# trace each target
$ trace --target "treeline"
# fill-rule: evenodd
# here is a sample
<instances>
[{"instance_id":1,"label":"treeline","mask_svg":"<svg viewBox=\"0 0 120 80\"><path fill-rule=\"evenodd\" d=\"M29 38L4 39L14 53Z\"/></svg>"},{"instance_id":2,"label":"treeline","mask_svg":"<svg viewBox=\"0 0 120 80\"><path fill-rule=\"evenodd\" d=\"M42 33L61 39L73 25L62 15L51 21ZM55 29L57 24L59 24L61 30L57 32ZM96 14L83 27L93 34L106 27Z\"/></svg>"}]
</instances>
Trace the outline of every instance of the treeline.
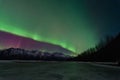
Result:
<instances>
[{"instance_id":1,"label":"treeline","mask_svg":"<svg viewBox=\"0 0 120 80\"><path fill-rule=\"evenodd\" d=\"M89 49L84 52L71 60L78 61L93 61L108 62L120 62L120 32L116 37L112 38L114 37L106 37L106 39L105 40L100 42L96 47L92 48Z\"/></svg>"},{"instance_id":2,"label":"treeline","mask_svg":"<svg viewBox=\"0 0 120 80\"><path fill-rule=\"evenodd\" d=\"M55 52L53 53L45 52L34 50L31 51L18 48L8 48L10 49L1 50L0 53L0 60L39 60L54 61L62 61L68 59L69 57L64 55L63 53Z\"/></svg>"}]
</instances>

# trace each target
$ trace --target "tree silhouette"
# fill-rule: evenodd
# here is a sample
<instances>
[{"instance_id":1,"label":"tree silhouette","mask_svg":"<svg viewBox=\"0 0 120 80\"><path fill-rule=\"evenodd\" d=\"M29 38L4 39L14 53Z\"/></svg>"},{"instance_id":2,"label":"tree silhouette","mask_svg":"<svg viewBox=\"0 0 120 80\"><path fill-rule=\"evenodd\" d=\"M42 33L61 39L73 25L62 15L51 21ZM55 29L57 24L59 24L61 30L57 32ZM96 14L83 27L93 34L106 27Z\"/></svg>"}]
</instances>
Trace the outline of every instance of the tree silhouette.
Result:
<instances>
[{"instance_id":1,"label":"tree silhouette","mask_svg":"<svg viewBox=\"0 0 120 80\"><path fill-rule=\"evenodd\" d=\"M104 62L102 61L118 62L119 66L120 64L120 33L114 38L111 36L107 36L104 40L100 41L101 42L97 45L95 46L97 47L91 48L85 51L81 54L74 58L74 60L81 61L100 61Z\"/></svg>"}]
</instances>

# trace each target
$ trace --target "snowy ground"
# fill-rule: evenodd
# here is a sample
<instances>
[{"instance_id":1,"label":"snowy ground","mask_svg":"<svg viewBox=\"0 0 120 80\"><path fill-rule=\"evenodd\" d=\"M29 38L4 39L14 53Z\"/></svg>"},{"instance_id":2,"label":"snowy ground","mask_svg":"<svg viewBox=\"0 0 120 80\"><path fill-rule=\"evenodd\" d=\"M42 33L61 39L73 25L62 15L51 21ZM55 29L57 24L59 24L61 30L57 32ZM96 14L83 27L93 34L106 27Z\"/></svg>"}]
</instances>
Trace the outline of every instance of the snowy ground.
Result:
<instances>
[{"instance_id":1,"label":"snowy ground","mask_svg":"<svg viewBox=\"0 0 120 80\"><path fill-rule=\"evenodd\" d=\"M113 67L101 66L100 66L96 64L91 63L87 63L81 62L82 63L72 62L33 62L29 63L25 62L24 63L20 62L22 63L8 62L0 62L0 80L120 80L120 68Z\"/></svg>"}]
</instances>

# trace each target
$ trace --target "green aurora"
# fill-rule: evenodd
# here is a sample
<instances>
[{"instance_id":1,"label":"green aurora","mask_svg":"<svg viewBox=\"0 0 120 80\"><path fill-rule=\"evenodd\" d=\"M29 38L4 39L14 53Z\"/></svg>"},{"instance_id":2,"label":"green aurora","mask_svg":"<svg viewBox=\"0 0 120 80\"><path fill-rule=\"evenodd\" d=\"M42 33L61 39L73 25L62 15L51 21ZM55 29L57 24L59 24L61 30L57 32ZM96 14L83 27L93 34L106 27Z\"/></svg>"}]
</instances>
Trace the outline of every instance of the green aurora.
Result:
<instances>
[{"instance_id":1,"label":"green aurora","mask_svg":"<svg viewBox=\"0 0 120 80\"><path fill-rule=\"evenodd\" d=\"M97 31L93 26L95 26L91 23L90 22L91 18L89 16L86 4L85 4L84 0L0 0L0 30L3 31L11 33L17 35L33 39L33 40L46 42L61 46L62 47L74 52L74 53L78 54L78 53L82 52L87 49L96 46L94 45L98 42Z\"/></svg>"}]
</instances>

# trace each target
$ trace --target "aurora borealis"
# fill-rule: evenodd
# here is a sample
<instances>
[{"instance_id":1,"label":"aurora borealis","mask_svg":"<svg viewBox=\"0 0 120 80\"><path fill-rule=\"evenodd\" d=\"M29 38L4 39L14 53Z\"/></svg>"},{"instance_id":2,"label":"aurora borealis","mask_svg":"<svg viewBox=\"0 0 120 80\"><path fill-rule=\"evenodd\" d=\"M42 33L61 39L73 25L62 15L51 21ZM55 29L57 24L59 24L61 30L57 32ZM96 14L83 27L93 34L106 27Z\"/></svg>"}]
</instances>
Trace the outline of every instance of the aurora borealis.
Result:
<instances>
[{"instance_id":1,"label":"aurora borealis","mask_svg":"<svg viewBox=\"0 0 120 80\"><path fill-rule=\"evenodd\" d=\"M0 30L6 32L20 36L32 39L36 41L40 41L50 43L56 45L58 45L75 53L80 53L89 48L93 47L98 43L100 39L109 34L111 35L115 35L119 31L119 27L120 23L118 22L119 20L119 8L120 8L119 4L120 4L119 0L98 0L100 1L94 0L46 0L0 0ZM19 44L20 39L18 38L17 39ZM5 44L3 43L2 43L1 47Z\"/></svg>"}]
</instances>

